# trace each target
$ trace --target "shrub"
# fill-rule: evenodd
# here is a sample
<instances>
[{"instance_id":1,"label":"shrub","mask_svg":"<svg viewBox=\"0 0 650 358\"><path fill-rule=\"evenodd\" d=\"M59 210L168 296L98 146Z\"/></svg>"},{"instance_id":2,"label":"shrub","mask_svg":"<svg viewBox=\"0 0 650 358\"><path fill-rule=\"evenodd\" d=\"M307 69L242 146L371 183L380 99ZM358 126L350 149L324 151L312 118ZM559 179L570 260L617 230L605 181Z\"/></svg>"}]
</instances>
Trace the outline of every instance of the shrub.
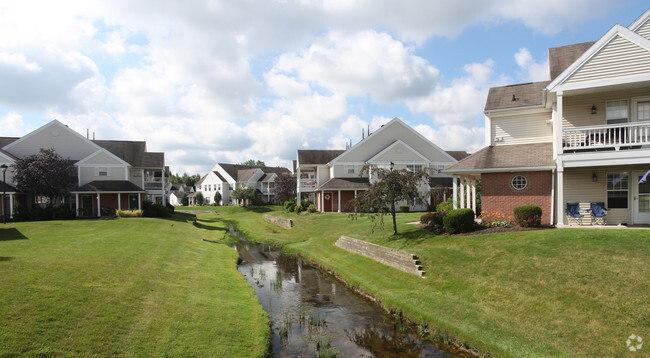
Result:
<instances>
[{"instance_id":1,"label":"shrub","mask_svg":"<svg viewBox=\"0 0 650 358\"><path fill-rule=\"evenodd\" d=\"M135 209L131 210L116 210L116 216L121 217L142 217L143 215L143 210L140 210Z\"/></svg>"},{"instance_id":2,"label":"shrub","mask_svg":"<svg viewBox=\"0 0 650 358\"><path fill-rule=\"evenodd\" d=\"M302 205L296 205L294 208L294 209L296 213L300 213L300 212L304 211L304 209Z\"/></svg>"},{"instance_id":3,"label":"shrub","mask_svg":"<svg viewBox=\"0 0 650 358\"><path fill-rule=\"evenodd\" d=\"M453 197L449 197L446 202L441 203L436 207L436 211L439 212L447 212L453 210Z\"/></svg>"},{"instance_id":4,"label":"shrub","mask_svg":"<svg viewBox=\"0 0 650 358\"><path fill-rule=\"evenodd\" d=\"M444 228L449 234L453 234L469 232L473 229L474 223L474 212L470 209L458 209L449 211L443 218L443 222Z\"/></svg>"},{"instance_id":5,"label":"shrub","mask_svg":"<svg viewBox=\"0 0 650 358\"><path fill-rule=\"evenodd\" d=\"M317 212L317 210L314 204L310 204L307 209L307 210L309 213L313 213Z\"/></svg>"},{"instance_id":6,"label":"shrub","mask_svg":"<svg viewBox=\"0 0 650 358\"><path fill-rule=\"evenodd\" d=\"M410 211L410 206L408 205L400 205L399 208L400 212L406 213Z\"/></svg>"},{"instance_id":7,"label":"shrub","mask_svg":"<svg viewBox=\"0 0 650 358\"><path fill-rule=\"evenodd\" d=\"M143 216L148 217L166 217L170 216L170 214L166 207L160 204L154 204L148 201L146 201L143 205Z\"/></svg>"},{"instance_id":8,"label":"shrub","mask_svg":"<svg viewBox=\"0 0 650 358\"><path fill-rule=\"evenodd\" d=\"M296 204L297 203L293 200L288 200L290 201L285 201L283 206L286 212L293 212L295 208Z\"/></svg>"},{"instance_id":9,"label":"shrub","mask_svg":"<svg viewBox=\"0 0 650 358\"><path fill-rule=\"evenodd\" d=\"M308 208L309 206L315 204L311 201L309 200L304 200L302 201L301 201L300 205L304 208Z\"/></svg>"},{"instance_id":10,"label":"shrub","mask_svg":"<svg viewBox=\"0 0 650 358\"><path fill-rule=\"evenodd\" d=\"M532 204L528 205L518 206L513 209L516 222L523 227L535 227L541 225L542 209L537 205Z\"/></svg>"},{"instance_id":11,"label":"shrub","mask_svg":"<svg viewBox=\"0 0 650 358\"><path fill-rule=\"evenodd\" d=\"M449 212L445 211L441 211L443 212L438 212L425 214L421 216L420 221L423 224L428 226L432 226L438 229L442 228L444 224L443 221L444 216Z\"/></svg>"}]
</instances>

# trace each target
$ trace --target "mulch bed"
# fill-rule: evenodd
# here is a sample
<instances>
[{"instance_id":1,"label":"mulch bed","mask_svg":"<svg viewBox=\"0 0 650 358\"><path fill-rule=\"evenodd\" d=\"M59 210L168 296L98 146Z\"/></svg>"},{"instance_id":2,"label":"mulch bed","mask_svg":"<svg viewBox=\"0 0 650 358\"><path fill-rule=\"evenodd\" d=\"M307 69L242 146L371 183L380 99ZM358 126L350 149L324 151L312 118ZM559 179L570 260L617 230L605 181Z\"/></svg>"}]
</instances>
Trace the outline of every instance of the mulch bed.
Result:
<instances>
[{"instance_id":1,"label":"mulch bed","mask_svg":"<svg viewBox=\"0 0 650 358\"><path fill-rule=\"evenodd\" d=\"M476 224L473 231L467 233L463 233L451 235L445 232L441 229L439 230L432 226L425 226L419 223L419 226L436 234L436 235L447 236L461 236L478 235L494 233L499 233L519 231L543 230L556 228L553 226L527 227L522 227L517 225L513 225L509 227L486 227L479 224Z\"/></svg>"}]
</instances>

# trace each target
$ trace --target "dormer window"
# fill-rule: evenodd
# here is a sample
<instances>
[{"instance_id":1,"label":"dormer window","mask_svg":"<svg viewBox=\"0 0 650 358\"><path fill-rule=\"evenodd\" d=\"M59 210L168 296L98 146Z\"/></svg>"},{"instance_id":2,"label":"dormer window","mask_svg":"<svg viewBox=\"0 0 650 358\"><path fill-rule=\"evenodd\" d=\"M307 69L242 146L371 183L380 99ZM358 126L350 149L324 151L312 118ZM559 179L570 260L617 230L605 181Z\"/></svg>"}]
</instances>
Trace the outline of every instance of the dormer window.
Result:
<instances>
[{"instance_id":1,"label":"dormer window","mask_svg":"<svg viewBox=\"0 0 650 358\"><path fill-rule=\"evenodd\" d=\"M355 174L355 165L345 165L345 172L348 174Z\"/></svg>"},{"instance_id":2,"label":"dormer window","mask_svg":"<svg viewBox=\"0 0 650 358\"><path fill-rule=\"evenodd\" d=\"M95 170L95 176L102 176L107 177L105 176L110 176L110 168L104 167L96 167Z\"/></svg>"}]
</instances>

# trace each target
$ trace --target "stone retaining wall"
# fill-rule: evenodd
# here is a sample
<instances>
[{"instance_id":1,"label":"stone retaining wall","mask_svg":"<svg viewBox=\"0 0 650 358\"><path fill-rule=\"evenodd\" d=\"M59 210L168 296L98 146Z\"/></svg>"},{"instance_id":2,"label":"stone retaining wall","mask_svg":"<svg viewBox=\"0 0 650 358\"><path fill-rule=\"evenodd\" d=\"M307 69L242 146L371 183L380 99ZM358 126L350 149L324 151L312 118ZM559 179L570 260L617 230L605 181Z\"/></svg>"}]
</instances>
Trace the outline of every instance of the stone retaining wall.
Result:
<instances>
[{"instance_id":1,"label":"stone retaining wall","mask_svg":"<svg viewBox=\"0 0 650 358\"><path fill-rule=\"evenodd\" d=\"M348 251L364 256L384 264L406 272L415 274L423 277L426 272L423 271L417 256L403 251L385 247L345 236L341 236L336 242L336 246Z\"/></svg>"},{"instance_id":2,"label":"stone retaining wall","mask_svg":"<svg viewBox=\"0 0 650 358\"><path fill-rule=\"evenodd\" d=\"M293 225L293 223L291 219L289 219L278 217L263 214L263 219L268 222L277 225L286 229L291 229Z\"/></svg>"}]
</instances>

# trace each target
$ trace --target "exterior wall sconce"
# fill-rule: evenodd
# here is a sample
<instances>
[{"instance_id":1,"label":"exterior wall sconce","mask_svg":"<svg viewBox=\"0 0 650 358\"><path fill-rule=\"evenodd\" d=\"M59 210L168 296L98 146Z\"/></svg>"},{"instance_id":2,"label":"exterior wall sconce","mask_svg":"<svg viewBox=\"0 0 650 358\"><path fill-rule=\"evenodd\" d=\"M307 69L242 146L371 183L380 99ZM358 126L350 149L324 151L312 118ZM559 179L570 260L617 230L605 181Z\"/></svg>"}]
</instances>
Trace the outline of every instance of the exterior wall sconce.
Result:
<instances>
[{"instance_id":1,"label":"exterior wall sconce","mask_svg":"<svg viewBox=\"0 0 650 358\"><path fill-rule=\"evenodd\" d=\"M596 173L595 171L592 175L592 182L597 182L598 180L598 178Z\"/></svg>"},{"instance_id":2,"label":"exterior wall sconce","mask_svg":"<svg viewBox=\"0 0 650 358\"><path fill-rule=\"evenodd\" d=\"M591 110L591 114L594 115L592 114L597 114L597 107L594 105L596 104L592 105Z\"/></svg>"}]
</instances>

